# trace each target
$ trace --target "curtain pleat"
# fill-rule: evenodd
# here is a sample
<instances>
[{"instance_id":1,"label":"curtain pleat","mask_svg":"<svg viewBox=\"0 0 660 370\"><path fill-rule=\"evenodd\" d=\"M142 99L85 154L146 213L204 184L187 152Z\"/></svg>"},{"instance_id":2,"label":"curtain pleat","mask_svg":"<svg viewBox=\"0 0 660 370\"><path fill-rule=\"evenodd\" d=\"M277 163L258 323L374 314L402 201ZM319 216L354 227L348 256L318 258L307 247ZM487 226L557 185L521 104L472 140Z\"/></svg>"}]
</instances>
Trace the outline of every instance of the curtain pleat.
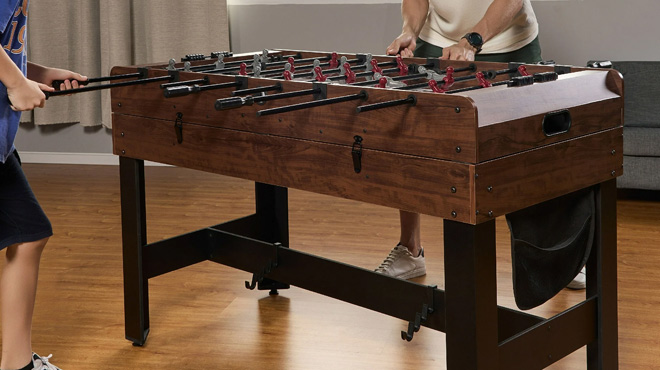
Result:
<instances>
[{"instance_id":1,"label":"curtain pleat","mask_svg":"<svg viewBox=\"0 0 660 370\"><path fill-rule=\"evenodd\" d=\"M230 50L226 0L43 0L30 0L28 23L28 60L42 65L72 70L91 77L108 76L112 67L151 63L167 62L171 58L179 59L186 54ZM23 114L21 121L28 121L38 125L76 122L84 126L111 126L110 90L102 90L49 99L45 108Z\"/></svg>"}]
</instances>

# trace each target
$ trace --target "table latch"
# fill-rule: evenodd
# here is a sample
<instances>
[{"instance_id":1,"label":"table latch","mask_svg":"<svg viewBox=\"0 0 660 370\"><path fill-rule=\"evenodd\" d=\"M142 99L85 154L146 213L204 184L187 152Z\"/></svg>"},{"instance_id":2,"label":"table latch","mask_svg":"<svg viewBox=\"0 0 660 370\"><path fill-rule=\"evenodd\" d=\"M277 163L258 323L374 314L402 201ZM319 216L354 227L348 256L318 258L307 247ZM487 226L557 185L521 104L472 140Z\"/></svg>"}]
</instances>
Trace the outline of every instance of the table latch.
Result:
<instances>
[{"instance_id":1,"label":"table latch","mask_svg":"<svg viewBox=\"0 0 660 370\"><path fill-rule=\"evenodd\" d=\"M352 146L352 156L354 167L354 169L356 173L360 173L361 171L362 144L363 139L360 135L355 135L354 138L354 142Z\"/></svg>"},{"instance_id":2,"label":"table latch","mask_svg":"<svg viewBox=\"0 0 660 370\"><path fill-rule=\"evenodd\" d=\"M174 128L177 139L177 143L181 144L183 140L182 134L183 128L182 122L183 123L182 119L183 115L181 112L177 112L177 117L174 124Z\"/></svg>"}]
</instances>

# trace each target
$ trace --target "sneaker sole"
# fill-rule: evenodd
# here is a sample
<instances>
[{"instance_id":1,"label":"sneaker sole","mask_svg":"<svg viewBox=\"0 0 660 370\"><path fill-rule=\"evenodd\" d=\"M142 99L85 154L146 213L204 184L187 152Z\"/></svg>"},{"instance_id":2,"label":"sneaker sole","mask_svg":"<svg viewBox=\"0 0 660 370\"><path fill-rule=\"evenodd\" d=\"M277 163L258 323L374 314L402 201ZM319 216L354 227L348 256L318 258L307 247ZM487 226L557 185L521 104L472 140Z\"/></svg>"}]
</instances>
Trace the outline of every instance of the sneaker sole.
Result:
<instances>
[{"instance_id":1,"label":"sneaker sole","mask_svg":"<svg viewBox=\"0 0 660 370\"><path fill-rule=\"evenodd\" d=\"M406 280L426 275L426 271L424 267L423 269L418 269L407 272L394 277Z\"/></svg>"}]
</instances>

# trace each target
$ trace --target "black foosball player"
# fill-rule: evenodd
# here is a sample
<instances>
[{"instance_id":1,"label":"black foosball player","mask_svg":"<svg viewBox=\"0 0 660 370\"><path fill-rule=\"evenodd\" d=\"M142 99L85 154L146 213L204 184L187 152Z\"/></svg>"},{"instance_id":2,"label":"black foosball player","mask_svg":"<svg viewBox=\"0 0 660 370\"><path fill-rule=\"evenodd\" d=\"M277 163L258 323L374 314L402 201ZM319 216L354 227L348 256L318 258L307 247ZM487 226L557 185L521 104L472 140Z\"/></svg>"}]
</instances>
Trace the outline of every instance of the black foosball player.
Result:
<instances>
[{"instance_id":1,"label":"black foosball player","mask_svg":"<svg viewBox=\"0 0 660 370\"><path fill-rule=\"evenodd\" d=\"M2 324L2 354L0 369L59 369L48 362L50 357L42 357L32 352L31 341L32 319L41 253L52 233L51 224L37 201L22 171L19 158L13 144L18 128L21 112L44 106L46 97L43 91L54 91L51 85L54 80L67 80L59 87L63 90L78 87L78 80L83 81L87 78L71 71L40 66L26 61L26 45L28 0L7 0L0 8L0 41L4 51L0 53L0 249L6 249L6 263L3 269L0 293ZM77 80L72 84L69 79Z\"/></svg>"},{"instance_id":2,"label":"black foosball player","mask_svg":"<svg viewBox=\"0 0 660 370\"><path fill-rule=\"evenodd\" d=\"M386 51L388 55L400 55L404 57L435 57L447 60L536 63L541 61L541 49L538 37L538 24L530 0L402 0L402 10L403 23L402 32L389 46ZM400 210L401 233L399 243L376 270L377 272L404 279L415 278L426 274L424 255L420 237L420 214ZM585 276L583 268L568 286L580 290L585 287Z\"/></svg>"}]
</instances>

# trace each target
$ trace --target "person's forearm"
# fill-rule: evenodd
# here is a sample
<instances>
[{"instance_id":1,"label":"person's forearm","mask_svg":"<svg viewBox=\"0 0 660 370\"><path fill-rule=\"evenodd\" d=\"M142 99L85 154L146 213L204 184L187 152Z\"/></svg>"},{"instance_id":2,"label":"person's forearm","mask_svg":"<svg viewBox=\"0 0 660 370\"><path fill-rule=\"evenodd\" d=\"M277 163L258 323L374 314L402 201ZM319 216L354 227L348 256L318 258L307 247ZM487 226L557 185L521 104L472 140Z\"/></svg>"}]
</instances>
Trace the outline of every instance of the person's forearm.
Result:
<instances>
[{"instance_id":1,"label":"person's forearm","mask_svg":"<svg viewBox=\"0 0 660 370\"><path fill-rule=\"evenodd\" d=\"M479 33L482 37L483 41L485 42L502 32L509 27L512 21L521 9L523 5L523 0L494 0L487 10L484 16L471 31Z\"/></svg>"},{"instance_id":2,"label":"person's forearm","mask_svg":"<svg viewBox=\"0 0 660 370\"><path fill-rule=\"evenodd\" d=\"M21 71L6 53L4 50L0 50L0 80L5 86L9 88L14 87L20 83L25 78Z\"/></svg>"},{"instance_id":3,"label":"person's forearm","mask_svg":"<svg viewBox=\"0 0 660 370\"><path fill-rule=\"evenodd\" d=\"M42 81L47 68L38 64L32 62L28 62L27 65L27 78L28 78L35 81Z\"/></svg>"},{"instance_id":4,"label":"person's forearm","mask_svg":"<svg viewBox=\"0 0 660 370\"><path fill-rule=\"evenodd\" d=\"M411 33L415 37L419 36L419 34L426 21L429 8L429 0L403 0L402 3L403 33Z\"/></svg>"}]
</instances>

